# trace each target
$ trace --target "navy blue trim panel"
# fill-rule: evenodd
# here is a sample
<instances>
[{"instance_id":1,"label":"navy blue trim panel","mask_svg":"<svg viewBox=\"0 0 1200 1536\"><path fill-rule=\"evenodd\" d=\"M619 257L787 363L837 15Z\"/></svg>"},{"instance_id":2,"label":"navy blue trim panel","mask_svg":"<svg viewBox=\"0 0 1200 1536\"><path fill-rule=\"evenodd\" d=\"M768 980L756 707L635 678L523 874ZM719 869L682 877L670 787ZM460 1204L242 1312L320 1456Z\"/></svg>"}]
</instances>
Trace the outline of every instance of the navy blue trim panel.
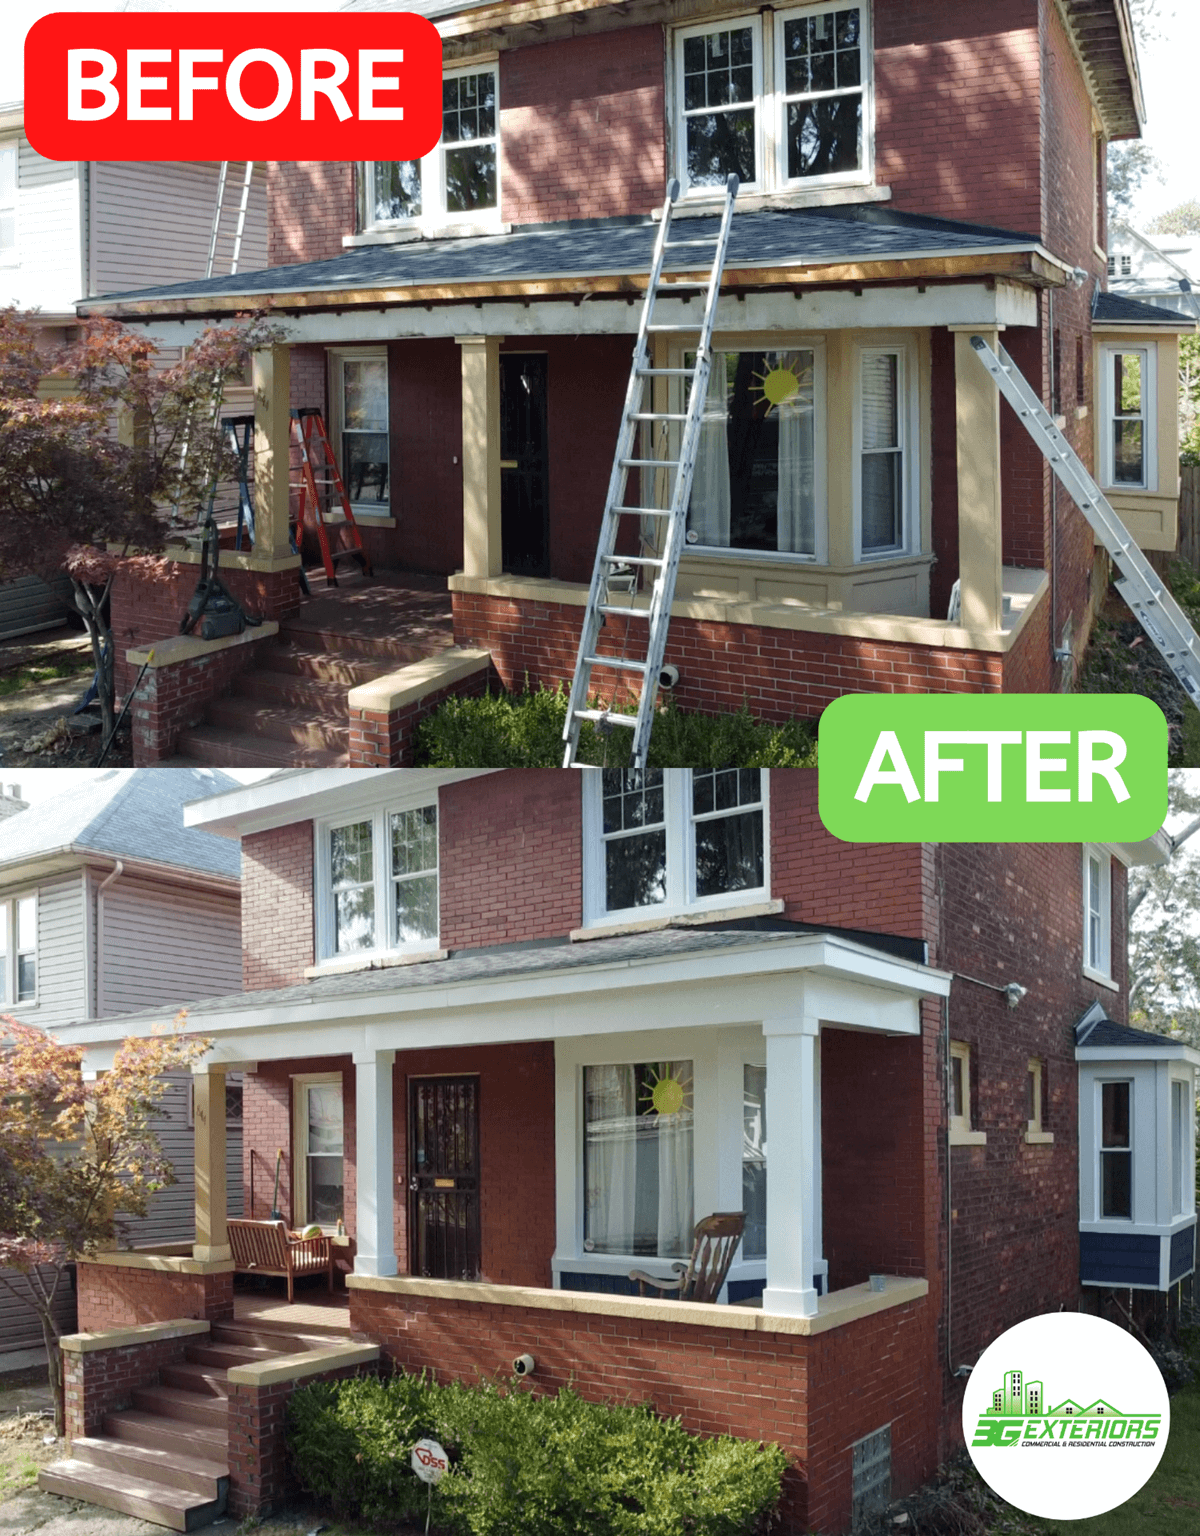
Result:
<instances>
[{"instance_id":1,"label":"navy blue trim panel","mask_svg":"<svg viewBox=\"0 0 1200 1536\"><path fill-rule=\"evenodd\" d=\"M1157 1289L1159 1284L1160 1237L1152 1235L1095 1233L1080 1233L1080 1282L1103 1285L1149 1287Z\"/></svg>"},{"instance_id":2,"label":"navy blue trim panel","mask_svg":"<svg viewBox=\"0 0 1200 1536\"><path fill-rule=\"evenodd\" d=\"M1169 1283L1173 1283L1193 1272L1195 1265L1195 1244L1196 1226L1194 1220L1192 1225L1174 1234L1171 1239L1168 1275Z\"/></svg>"}]
</instances>

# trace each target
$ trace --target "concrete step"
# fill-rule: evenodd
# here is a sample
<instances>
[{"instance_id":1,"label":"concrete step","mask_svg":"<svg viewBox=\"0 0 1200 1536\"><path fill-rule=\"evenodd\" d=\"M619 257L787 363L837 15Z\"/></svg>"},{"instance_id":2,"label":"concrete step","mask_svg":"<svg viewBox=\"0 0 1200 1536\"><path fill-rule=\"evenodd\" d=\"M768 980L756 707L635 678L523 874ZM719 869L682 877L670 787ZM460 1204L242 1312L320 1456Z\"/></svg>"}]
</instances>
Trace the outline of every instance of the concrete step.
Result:
<instances>
[{"instance_id":1,"label":"concrete step","mask_svg":"<svg viewBox=\"0 0 1200 1536\"><path fill-rule=\"evenodd\" d=\"M347 695L350 684L324 681L314 676L261 669L254 669L238 675L233 682L230 696L273 706L290 706L302 708L310 715L345 722L348 715Z\"/></svg>"},{"instance_id":2,"label":"concrete step","mask_svg":"<svg viewBox=\"0 0 1200 1536\"><path fill-rule=\"evenodd\" d=\"M302 610L300 614L283 622L275 649L293 649L313 653L322 653L352 662L359 659L383 663L387 671L422 659L437 650L453 644L452 636L448 630L424 633L418 638L348 631L315 617L307 617Z\"/></svg>"},{"instance_id":3,"label":"concrete step","mask_svg":"<svg viewBox=\"0 0 1200 1536\"><path fill-rule=\"evenodd\" d=\"M211 1524L225 1513L225 1498L205 1499L166 1484L130 1476L122 1471L99 1467L87 1461L70 1459L42 1468L37 1485L43 1490L141 1518L176 1531L189 1532Z\"/></svg>"},{"instance_id":4,"label":"concrete step","mask_svg":"<svg viewBox=\"0 0 1200 1536\"><path fill-rule=\"evenodd\" d=\"M131 1409L115 1411L104 1416L103 1429L105 1437L187 1456L198 1456L211 1461L222 1461L227 1457L228 1431L227 1419L219 1427L160 1417L157 1413Z\"/></svg>"},{"instance_id":5,"label":"concrete step","mask_svg":"<svg viewBox=\"0 0 1200 1536\"><path fill-rule=\"evenodd\" d=\"M346 750L348 738L348 714L336 719L312 716L306 709L285 705L271 705L243 698L225 697L213 700L208 707L205 719L207 725L220 730L235 732L254 738L285 742L299 748L326 751Z\"/></svg>"},{"instance_id":6,"label":"concrete step","mask_svg":"<svg viewBox=\"0 0 1200 1536\"><path fill-rule=\"evenodd\" d=\"M70 1443L71 1459L121 1471L136 1478L168 1485L210 1500L221 1498L225 1490L221 1485L229 1476L227 1461L211 1461L158 1447L106 1437L78 1437Z\"/></svg>"},{"instance_id":7,"label":"concrete step","mask_svg":"<svg viewBox=\"0 0 1200 1536\"><path fill-rule=\"evenodd\" d=\"M257 736L247 736L239 732L210 725L202 725L180 732L176 754L190 764L229 767L348 767L348 751L344 748L340 751L300 747L295 743Z\"/></svg>"},{"instance_id":8,"label":"concrete step","mask_svg":"<svg viewBox=\"0 0 1200 1536\"><path fill-rule=\"evenodd\" d=\"M294 639L288 643L278 643L263 649L257 660L256 673L310 678L315 681L348 689L361 683L369 682L404 663L394 663L383 657L330 652L317 647L311 647Z\"/></svg>"},{"instance_id":9,"label":"concrete step","mask_svg":"<svg viewBox=\"0 0 1200 1536\"><path fill-rule=\"evenodd\" d=\"M224 1399L229 1396L228 1369L194 1362L163 1365L160 1373L161 1385L204 1396Z\"/></svg>"},{"instance_id":10,"label":"concrete step","mask_svg":"<svg viewBox=\"0 0 1200 1536\"><path fill-rule=\"evenodd\" d=\"M214 1342L235 1344L239 1348L245 1345L260 1348L272 1355L286 1355L309 1352L317 1349L334 1347L352 1341L347 1322L345 1332L326 1331L306 1333L266 1325L214 1323L212 1329Z\"/></svg>"},{"instance_id":11,"label":"concrete step","mask_svg":"<svg viewBox=\"0 0 1200 1536\"><path fill-rule=\"evenodd\" d=\"M256 1363L276 1357L280 1353L277 1349L229 1344L207 1343L187 1346L184 1357L190 1362L201 1365L218 1367L227 1372L230 1367L238 1365Z\"/></svg>"},{"instance_id":12,"label":"concrete step","mask_svg":"<svg viewBox=\"0 0 1200 1536\"><path fill-rule=\"evenodd\" d=\"M132 1395L134 1407L144 1412L211 1428L227 1427L228 1399L207 1396L191 1391L164 1386L136 1388Z\"/></svg>"}]
</instances>

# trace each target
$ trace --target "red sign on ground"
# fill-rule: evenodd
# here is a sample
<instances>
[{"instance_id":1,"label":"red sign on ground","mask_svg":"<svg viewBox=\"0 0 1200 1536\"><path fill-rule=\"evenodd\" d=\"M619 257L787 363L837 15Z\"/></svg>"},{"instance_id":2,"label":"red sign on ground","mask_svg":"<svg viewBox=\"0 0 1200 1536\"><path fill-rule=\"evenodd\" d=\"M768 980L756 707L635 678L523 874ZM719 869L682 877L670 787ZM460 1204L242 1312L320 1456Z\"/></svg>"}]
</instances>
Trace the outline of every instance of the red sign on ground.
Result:
<instances>
[{"instance_id":1,"label":"red sign on ground","mask_svg":"<svg viewBox=\"0 0 1200 1536\"><path fill-rule=\"evenodd\" d=\"M54 160L411 160L430 151L441 134L441 39L428 19L409 13L95 13L54 13L33 24L25 43L25 131L37 153Z\"/></svg>"}]
</instances>

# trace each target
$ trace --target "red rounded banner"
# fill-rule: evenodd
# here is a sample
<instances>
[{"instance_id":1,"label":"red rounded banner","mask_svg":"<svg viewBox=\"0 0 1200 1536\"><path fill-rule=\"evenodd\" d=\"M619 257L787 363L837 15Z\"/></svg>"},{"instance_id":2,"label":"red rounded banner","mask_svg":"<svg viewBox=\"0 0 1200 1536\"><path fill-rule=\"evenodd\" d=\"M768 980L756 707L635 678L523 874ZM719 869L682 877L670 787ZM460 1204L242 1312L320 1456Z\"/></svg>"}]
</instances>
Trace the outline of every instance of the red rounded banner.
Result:
<instances>
[{"instance_id":1,"label":"red rounded banner","mask_svg":"<svg viewBox=\"0 0 1200 1536\"><path fill-rule=\"evenodd\" d=\"M25 131L36 152L53 160L412 160L431 151L442 127L441 38L428 19L408 12L348 13L67 13L44 16L30 28L25 45Z\"/></svg>"}]
</instances>

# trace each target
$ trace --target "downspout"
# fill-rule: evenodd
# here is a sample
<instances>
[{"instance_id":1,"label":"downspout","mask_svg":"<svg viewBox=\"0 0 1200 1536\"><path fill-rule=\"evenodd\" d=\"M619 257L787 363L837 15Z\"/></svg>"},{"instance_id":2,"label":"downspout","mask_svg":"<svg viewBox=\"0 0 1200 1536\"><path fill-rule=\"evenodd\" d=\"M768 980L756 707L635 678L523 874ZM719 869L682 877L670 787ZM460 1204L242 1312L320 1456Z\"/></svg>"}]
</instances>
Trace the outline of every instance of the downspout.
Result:
<instances>
[{"instance_id":1,"label":"downspout","mask_svg":"<svg viewBox=\"0 0 1200 1536\"><path fill-rule=\"evenodd\" d=\"M104 903L103 899L105 890L122 875L124 866L122 861L118 858L113 869L97 888L96 915L96 1018L104 1017L104 932L103 921Z\"/></svg>"}]
</instances>

